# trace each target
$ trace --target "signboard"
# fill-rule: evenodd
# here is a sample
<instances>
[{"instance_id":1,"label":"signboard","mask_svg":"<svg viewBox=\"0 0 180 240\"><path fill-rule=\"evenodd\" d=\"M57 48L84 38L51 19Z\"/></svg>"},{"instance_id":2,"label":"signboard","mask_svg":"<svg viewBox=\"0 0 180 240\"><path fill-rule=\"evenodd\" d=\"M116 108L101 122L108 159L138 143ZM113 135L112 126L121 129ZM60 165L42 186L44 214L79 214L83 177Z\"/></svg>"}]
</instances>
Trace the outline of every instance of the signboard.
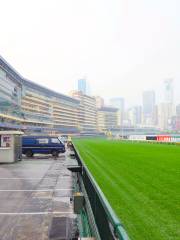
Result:
<instances>
[{"instance_id":1,"label":"signboard","mask_svg":"<svg viewBox=\"0 0 180 240\"><path fill-rule=\"evenodd\" d=\"M1 147L11 147L11 135L1 135Z\"/></svg>"}]
</instances>

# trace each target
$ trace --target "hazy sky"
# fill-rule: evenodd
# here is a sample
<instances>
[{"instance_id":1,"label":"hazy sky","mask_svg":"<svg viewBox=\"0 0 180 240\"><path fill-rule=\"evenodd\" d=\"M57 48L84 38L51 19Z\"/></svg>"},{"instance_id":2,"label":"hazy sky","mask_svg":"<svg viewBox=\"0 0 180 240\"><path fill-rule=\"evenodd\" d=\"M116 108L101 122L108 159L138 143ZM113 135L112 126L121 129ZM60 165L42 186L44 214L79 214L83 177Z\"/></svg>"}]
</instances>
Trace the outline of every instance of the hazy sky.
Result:
<instances>
[{"instance_id":1,"label":"hazy sky","mask_svg":"<svg viewBox=\"0 0 180 240\"><path fill-rule=\"evenodd\" d=\"M0 0L0 54L16 68L24 77L55 90L66 94L71 90L76 87L76 79L86 76L91 86L92 93L104 96L106 98L113 96L121 96L126 98L129 104L136 103L141 101L141 91L149 89L158 89L159 93L164 78L174 78L176 100L180 101L180 68L180 0Z\"/></svg>"}]
</instances>

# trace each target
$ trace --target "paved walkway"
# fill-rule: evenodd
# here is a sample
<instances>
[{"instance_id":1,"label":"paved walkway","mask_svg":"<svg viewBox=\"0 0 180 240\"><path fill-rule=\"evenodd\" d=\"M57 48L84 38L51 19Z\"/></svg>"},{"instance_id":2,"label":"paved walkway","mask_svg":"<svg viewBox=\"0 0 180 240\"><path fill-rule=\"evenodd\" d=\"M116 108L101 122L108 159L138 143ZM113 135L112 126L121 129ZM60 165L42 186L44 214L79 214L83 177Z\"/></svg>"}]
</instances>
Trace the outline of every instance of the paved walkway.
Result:
<instances>
[{"instance_id":1,"label":"paved walkway","mask_svg":"<svg viewBox=\"0 0 180 240\"><path fill-rule=\"evenodd\" d=\"M66 168L66 155L60 155L60 157L56 160L46 157L39 157L26 160L12 164L1 164L0 167L0 240L40 240L53 239L53 231L49 231L52 227L52 223L56 217L62 217L62 216L74 218L73 209L70 199L72 195L73 180L72 173Z\"/></svg>"}]
</instances>

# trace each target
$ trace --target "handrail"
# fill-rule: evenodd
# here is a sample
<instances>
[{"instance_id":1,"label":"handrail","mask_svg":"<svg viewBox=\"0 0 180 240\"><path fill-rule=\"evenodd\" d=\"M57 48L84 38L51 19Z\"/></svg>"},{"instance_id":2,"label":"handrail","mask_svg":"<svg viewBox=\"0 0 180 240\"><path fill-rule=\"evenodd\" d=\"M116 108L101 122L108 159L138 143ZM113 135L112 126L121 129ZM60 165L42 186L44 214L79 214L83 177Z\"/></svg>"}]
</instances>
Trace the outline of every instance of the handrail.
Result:
<instances>
[{"instance_id":1,"label":"handrail","mask_svg":"<svg viewBox=\"0 0 180 240\"><path fill-rule=\"evenodd\" d=\"M124 228L122 223L117 216L111 206L104 194L100 188L92 175L88 169L81 156L79 152L76 148L74 144L73 145L74 151L78 162L82 167L82 175L85 171L94 188L96 193L98 196L105 211L108 219L112 225L115 236L120 240L130 240L126 231Z\"/></svg>"}]
</instances>

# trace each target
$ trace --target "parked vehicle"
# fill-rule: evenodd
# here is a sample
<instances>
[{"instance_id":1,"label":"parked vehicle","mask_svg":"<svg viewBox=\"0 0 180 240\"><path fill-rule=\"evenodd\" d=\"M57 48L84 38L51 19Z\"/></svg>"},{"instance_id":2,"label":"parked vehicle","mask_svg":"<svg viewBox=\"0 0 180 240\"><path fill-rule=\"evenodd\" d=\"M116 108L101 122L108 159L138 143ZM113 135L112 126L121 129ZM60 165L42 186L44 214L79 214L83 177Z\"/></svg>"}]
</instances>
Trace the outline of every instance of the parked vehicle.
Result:
<instances>
[{"instance_id":1,"label":"parked vehicle","mask_svg":"<svg viewBox=\"0 0 180 240\"><path fill-rule=\"evenodd\" d=\"M26 155L27 157L31 157L35 154L52 154L52 156L56 157L60 154L58 153L64 153L65 151L65 146L58 137L48 136L23 136L22 139L22 153Z\"/></svg>"}]
</instances>

